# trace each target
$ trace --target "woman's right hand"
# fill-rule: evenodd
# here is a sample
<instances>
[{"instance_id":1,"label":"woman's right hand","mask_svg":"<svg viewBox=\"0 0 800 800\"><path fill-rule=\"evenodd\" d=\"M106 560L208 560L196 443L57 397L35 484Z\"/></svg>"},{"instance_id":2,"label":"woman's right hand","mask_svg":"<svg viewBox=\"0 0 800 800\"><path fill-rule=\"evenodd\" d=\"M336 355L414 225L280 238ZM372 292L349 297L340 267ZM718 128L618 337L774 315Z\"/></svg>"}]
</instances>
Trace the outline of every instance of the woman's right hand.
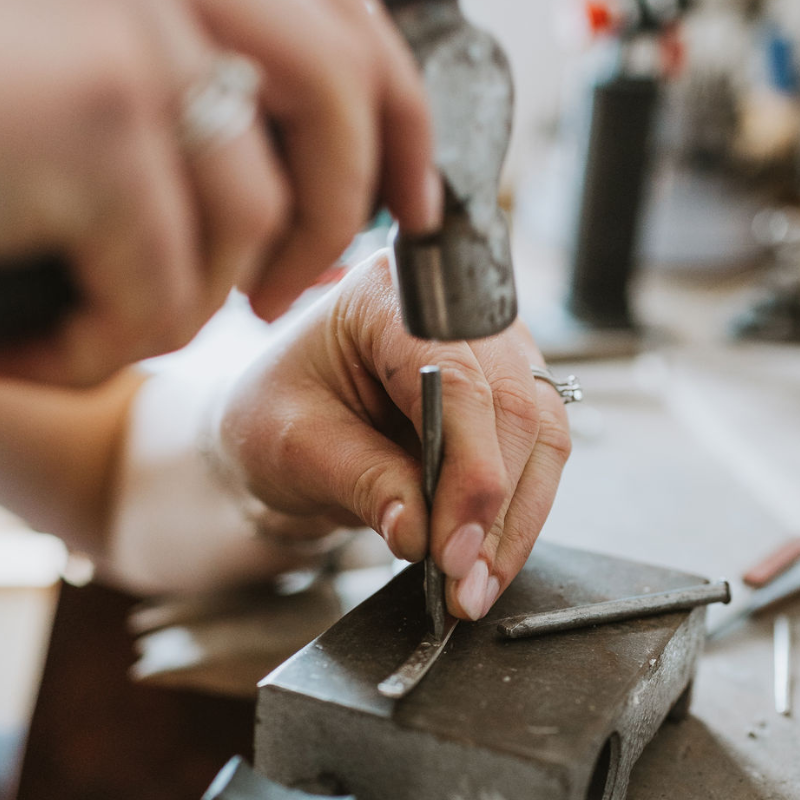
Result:
<instances>
[{"instance_id":1,"label":"woman's right hand","mask_svg":"<svg viewBox=\"0 0 800 800\"><path fill-rule=\"evenodd\" d=\"M99 381L126 363L183 346L218 307L234 284L249 292L256 312L273 319L335 259L364 222L379 194L408 230L420 232L435 227L440 209L440 187L431 163L431 132L422 87L410 55L381 8L354 0L9 0L0 7L0 98L4 112L0 121L0 268L18 256L45 250L65 255L81 301L53 336L0 350L0 374L48 382L87 384ZM188 88L207 79L221 53L233 50L247 54L263 73L262 109L265 119L239 135L195 152L181 146L178 134L181 103Z\"/></svg>"}]
</instances>

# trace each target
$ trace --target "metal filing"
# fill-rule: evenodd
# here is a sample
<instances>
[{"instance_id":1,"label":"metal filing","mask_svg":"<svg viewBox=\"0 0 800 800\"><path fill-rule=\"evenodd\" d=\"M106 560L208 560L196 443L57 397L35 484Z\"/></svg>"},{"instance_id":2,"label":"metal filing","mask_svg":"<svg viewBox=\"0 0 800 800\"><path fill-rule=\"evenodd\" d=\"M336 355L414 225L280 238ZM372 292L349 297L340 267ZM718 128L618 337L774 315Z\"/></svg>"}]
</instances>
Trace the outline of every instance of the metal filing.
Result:
<instances>
[{"instance_id":1,"label":"metal filing","mask_svg":"<svg viewBox=\"0 0 800 800\"><path fill-rule=\"evenodd\" d=\"M527 638L602 624L631 620L673 612L690 610L697 606L720 602L728 604L731 598L730 587L726 580L716 583L650 594L526 615L522 615L502 620L498 625L498 631L508 638Z\"/></svg>"}]
</instances>

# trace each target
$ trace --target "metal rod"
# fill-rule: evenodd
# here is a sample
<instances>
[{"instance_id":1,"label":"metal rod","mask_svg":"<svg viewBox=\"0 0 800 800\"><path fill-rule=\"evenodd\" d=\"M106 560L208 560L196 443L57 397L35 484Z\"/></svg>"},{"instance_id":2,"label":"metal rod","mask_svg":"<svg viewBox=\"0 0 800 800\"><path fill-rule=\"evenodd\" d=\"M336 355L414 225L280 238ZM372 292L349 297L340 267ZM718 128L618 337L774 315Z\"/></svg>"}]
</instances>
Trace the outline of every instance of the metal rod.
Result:
<instances>
[{"instance_id":1,"label":"metal rod","mask_svg":"<svg viewBox=\"0 0 800 800\"><path fill-rule=\"evenodd\" d=\"M442 426L443 413L442 406L441 374L438 366L425 366L420 369L422 398L422 448L423 490L429 515L429 527L428 531L429 551L425 561L425 586L426 610L431 620L434 638L439 642L444 637L447 624L444 575L436 566L430 553L430 517L441 467L443 447Z\"/></svg>"},{"instance_id":2,"label":"metal rod","mask_svg":"<svg viewBox=\"0 0 800 800\"><path fill-rule=\"evenodd\" d=\"M791 716L791 634L789 618L784 614L778 614L774 621L774 692L775 708L777 713L787 716Z\"/></svg>"},{"instance_id":3,"label":"metal rod","mask_svg":"<svg viewBox=\"0 0 800 800\"><path fill-rule=\"evenodd\" d=\"M716 583L621 599L507 618L498 623L498 631L507 638L521 638L586 627L594 625L636 619L659 614L691 609L696 606L719 602L728 603L731 597L729 584L725 580Z\"/></svg>"}]
</instances>

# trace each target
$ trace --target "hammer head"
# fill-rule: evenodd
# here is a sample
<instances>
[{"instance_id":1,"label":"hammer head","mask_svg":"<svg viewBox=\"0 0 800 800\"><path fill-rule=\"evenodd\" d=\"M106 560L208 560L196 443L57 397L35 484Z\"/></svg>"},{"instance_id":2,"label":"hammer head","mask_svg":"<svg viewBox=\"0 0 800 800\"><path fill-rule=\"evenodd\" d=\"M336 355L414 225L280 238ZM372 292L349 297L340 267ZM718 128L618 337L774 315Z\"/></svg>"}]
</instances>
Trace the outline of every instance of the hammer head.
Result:
<instances>
[{"instance_id":1,"label":"hammer head","mask_svg":"<svg viewBox=\"0 0 800 800\"><path fill-rule=\"evenodd\" d=\"M509 64L493 38L467 23L455 0L386 0L395 20L410 44L424 76L433 116L436 158L445 186L445 208L443 228L434 236L413 239L396 230L394 236L395 276L406 326L411 334L422 338L446 340L481 338L498 333L514 322L517 308L508 232L504 216L497 203L499 176L510 136L513 96Z\"/></svg>"}]
</instances>

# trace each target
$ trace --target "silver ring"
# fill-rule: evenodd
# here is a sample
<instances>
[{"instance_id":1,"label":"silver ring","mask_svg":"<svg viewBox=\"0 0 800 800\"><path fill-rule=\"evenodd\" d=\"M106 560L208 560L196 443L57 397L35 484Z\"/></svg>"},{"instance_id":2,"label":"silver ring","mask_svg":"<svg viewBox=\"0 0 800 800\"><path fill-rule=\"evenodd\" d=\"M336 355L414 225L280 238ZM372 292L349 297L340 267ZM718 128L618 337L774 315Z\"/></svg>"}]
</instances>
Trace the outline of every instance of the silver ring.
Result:
<instances>
[{"instance_id":1,"label":"silver ring","mask_svg":"<svg viewBox=\"0 0 800 800\"><path fill-rule=\"evenodd\" d=\"M258 96L261 85L261 73L250 59L236 53L223 53L216 57L208 73L185 91L181 101L179 124L179 140L184 151L193 154L228 141L245 132L254 123L258 108Z\"/></svg>"},{"instance_id":2,"label":"silver ring","mask_svg":"<svg viewBox=\"0 0 800 800\"><path fill-rule=\"evenodd\" d=\"M534 377L544 380L556 389L565 404L582 401L584 396L582 387L577 377L570 374L564 382L558 381L548 369L531 365L531 371Z\"/></svg>"}]
</instances>

